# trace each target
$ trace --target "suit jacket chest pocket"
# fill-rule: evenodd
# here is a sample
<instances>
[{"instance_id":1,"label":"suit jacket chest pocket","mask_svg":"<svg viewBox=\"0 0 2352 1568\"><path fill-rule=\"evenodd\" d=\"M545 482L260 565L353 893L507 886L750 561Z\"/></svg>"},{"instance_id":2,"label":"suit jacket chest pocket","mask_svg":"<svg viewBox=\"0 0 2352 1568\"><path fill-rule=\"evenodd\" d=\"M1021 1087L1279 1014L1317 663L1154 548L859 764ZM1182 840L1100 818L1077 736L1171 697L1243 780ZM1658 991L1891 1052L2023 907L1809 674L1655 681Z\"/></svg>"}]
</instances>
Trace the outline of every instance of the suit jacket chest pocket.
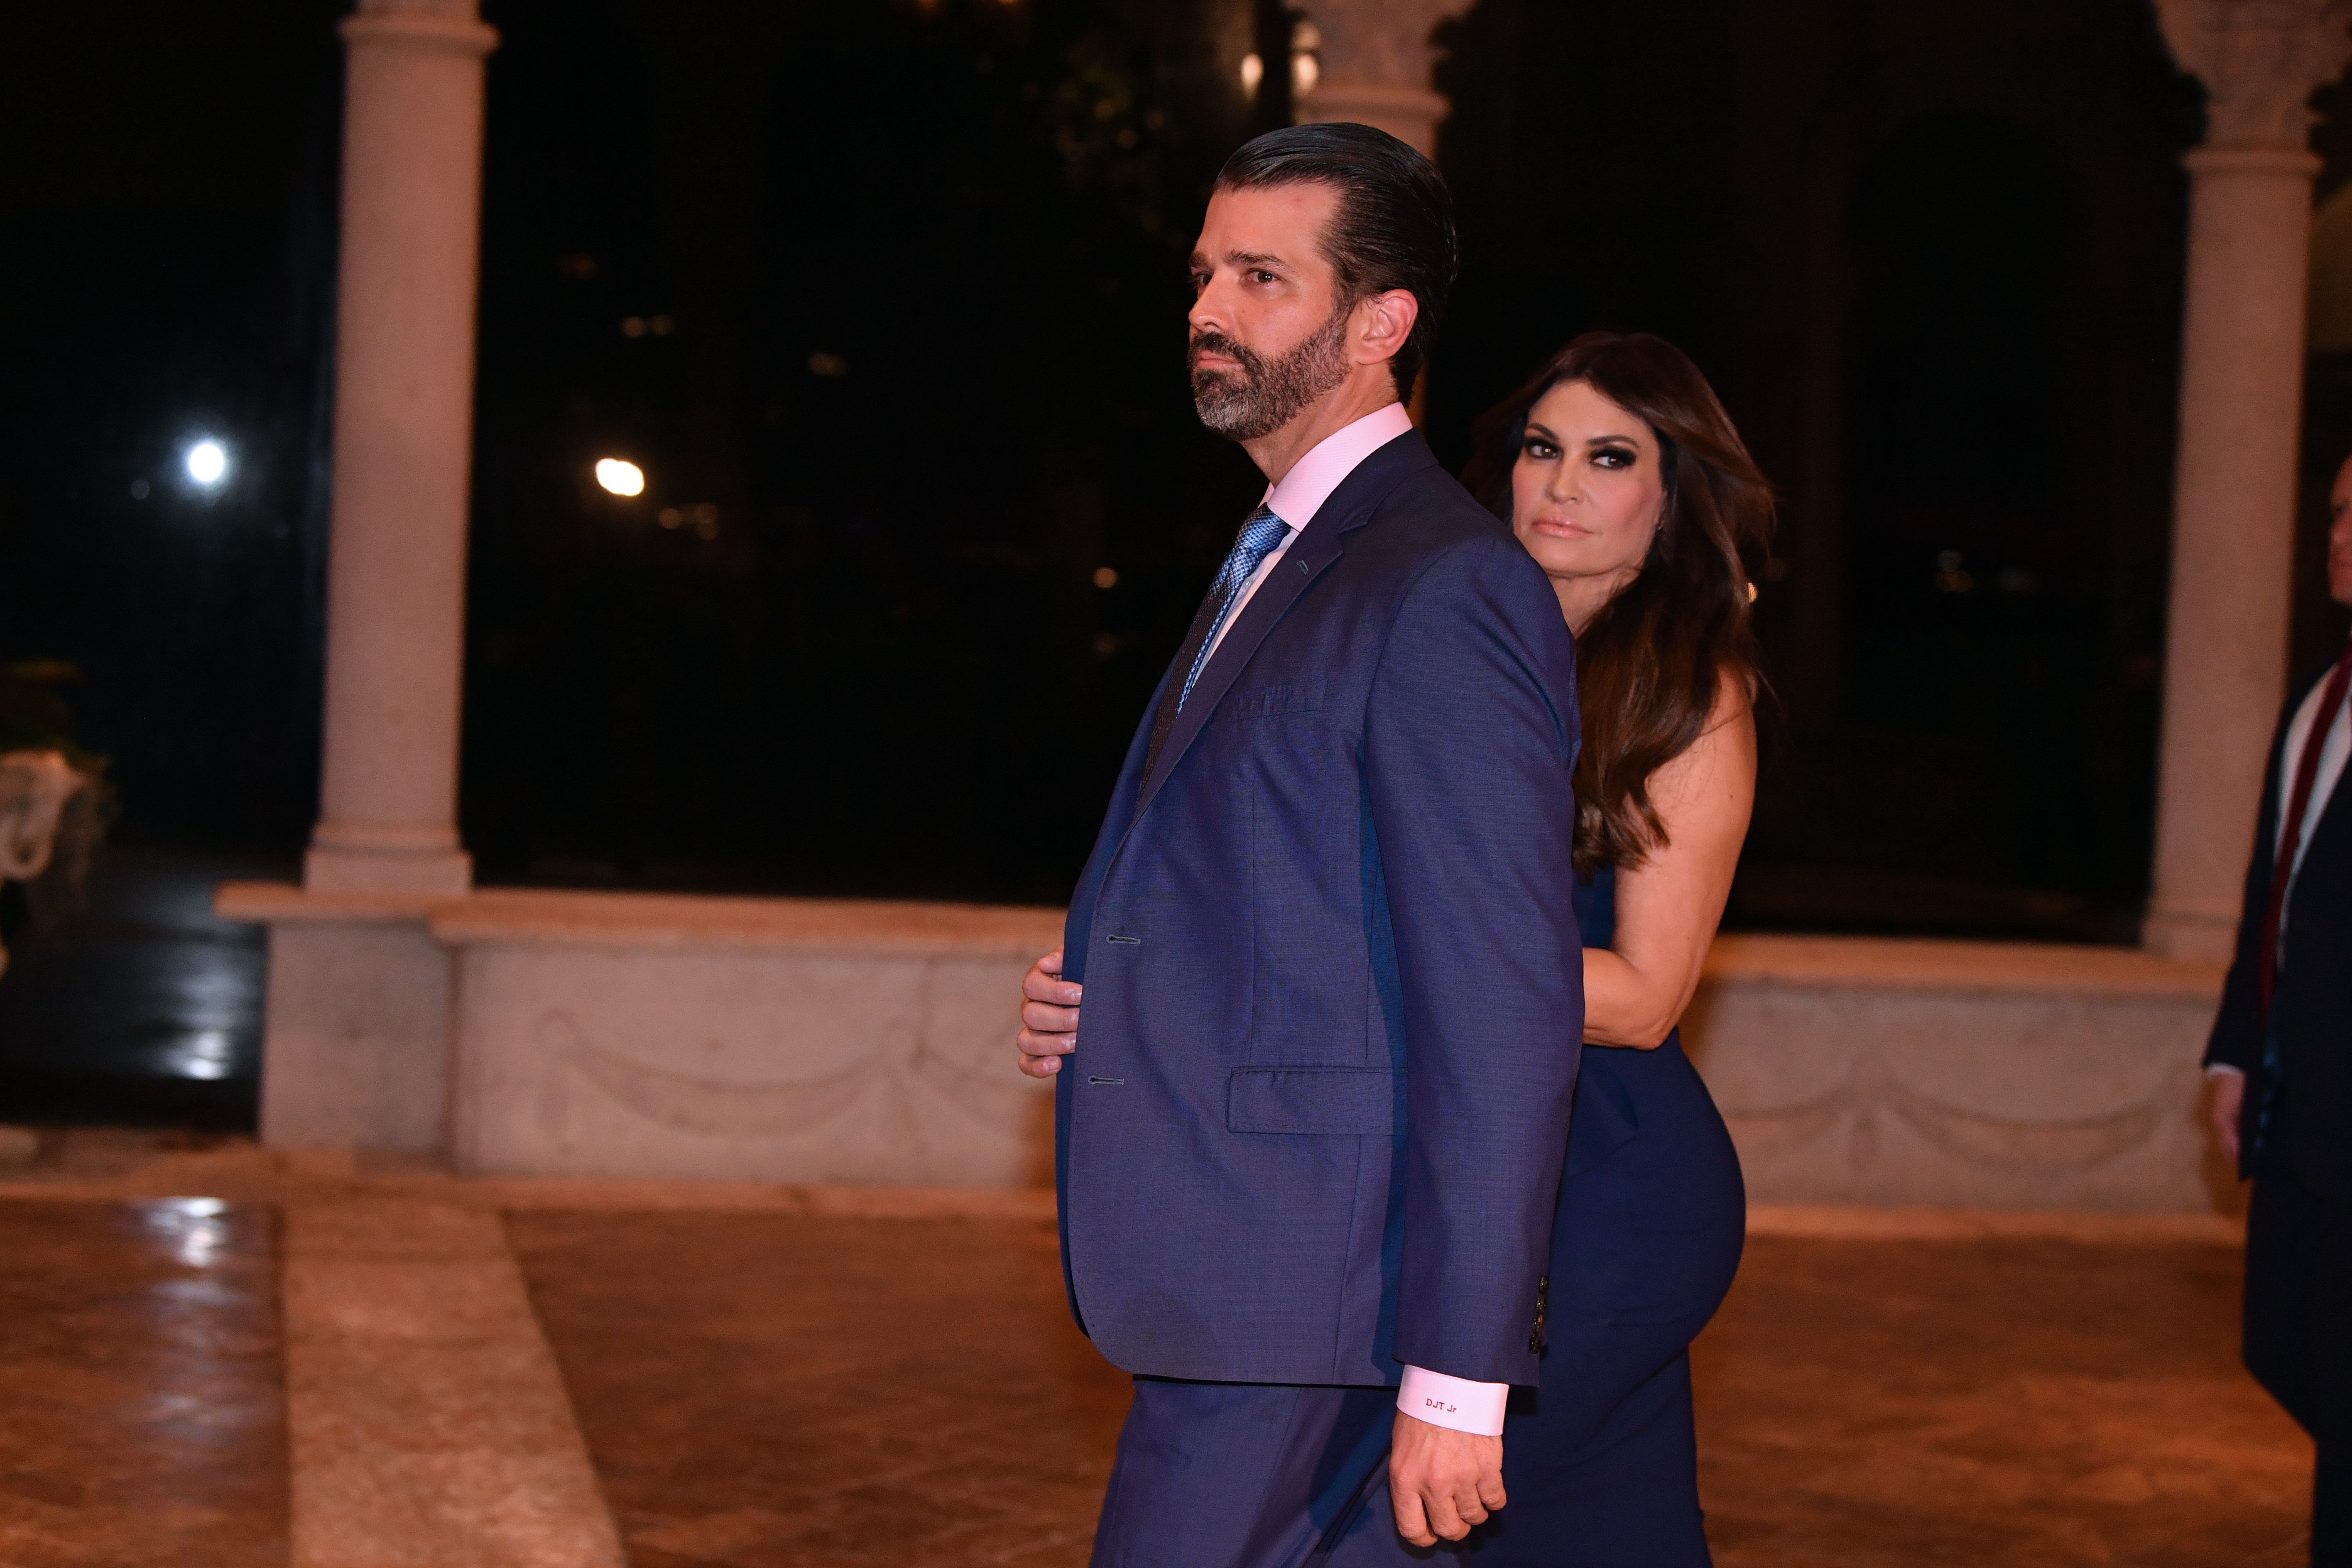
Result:
<instances>
[{"instance_id":1,"label":"suit jacket chest pocket","mask_svg":"<svg viewBox=\"0 0 2352 1568\"><path fill-rule=\"evenodd\" d=\"M1318 681L1237 690L1219 708L1217 746L1245 778L1254 798L1254 816L1262 826L1268 821L1263 814L1272 808L1277 826L1304 809L1327 806L1348 796L1354 788L1354 771L1345 743L1326 707L1327 683Z\"/></svg>"},{"instance_id":2,"label":"suit jacket chest pocket","mask_svg":"<svg viewBox=\"0 0 2352 1568\"><path fill-rule=\"evenodd\" d=\"M1319 713L1323 708L1328 682L1312 681L1263 687L1235 693L1225 705L1220 718L1230 723L1243 724L1254 720L1280 719L1300 714Z\"/></svg>"}]
</instances>

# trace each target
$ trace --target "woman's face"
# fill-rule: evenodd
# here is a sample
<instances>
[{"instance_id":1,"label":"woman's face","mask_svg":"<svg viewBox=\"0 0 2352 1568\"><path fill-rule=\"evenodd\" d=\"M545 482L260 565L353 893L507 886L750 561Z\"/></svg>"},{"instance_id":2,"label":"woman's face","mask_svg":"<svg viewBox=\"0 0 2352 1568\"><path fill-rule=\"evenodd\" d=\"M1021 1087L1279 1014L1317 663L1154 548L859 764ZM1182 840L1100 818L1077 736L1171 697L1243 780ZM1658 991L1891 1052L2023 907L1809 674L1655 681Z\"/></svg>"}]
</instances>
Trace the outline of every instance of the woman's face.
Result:
<instances>
[{"instance_id":1,"label":"woman's face","mask_svg":"<svg viewBox=\"0 0 2352 1568\"><path fill-rule=\"evenodd\" d=\"M1664 512L1664 489L1660 444L1644 421L1605 398L1585 382L1556 384L1532 406L1512 474L1512 524L1518 539L1563 594L1573 584L1605 598L1638 575Z\"/></svg>"}]
</instances>

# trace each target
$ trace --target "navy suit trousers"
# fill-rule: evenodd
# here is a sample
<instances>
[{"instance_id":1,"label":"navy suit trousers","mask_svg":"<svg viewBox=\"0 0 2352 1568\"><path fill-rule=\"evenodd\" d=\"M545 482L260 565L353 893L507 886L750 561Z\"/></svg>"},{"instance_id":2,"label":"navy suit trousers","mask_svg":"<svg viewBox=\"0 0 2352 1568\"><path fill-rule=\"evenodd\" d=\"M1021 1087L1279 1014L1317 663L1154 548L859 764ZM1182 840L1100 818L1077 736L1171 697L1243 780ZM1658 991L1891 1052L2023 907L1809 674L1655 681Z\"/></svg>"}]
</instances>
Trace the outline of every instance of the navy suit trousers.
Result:
<instances>
[{"instance_id":1,"label":"navy suit trousers","mask_svg":"<svg viewBox=\"0 0 2352 1568\"><path fill-rule=\"evenodd\" d=\"M1461 1559L1489 1568L1703 1568L1711 1561L1699 1511L1688 1347L1725 1298L1744 1246L1745 1195L1729 1133L1676 1038L1654 1052L1588 1048L1551 1247L1552 1315L1539 1387L1516 1391L1504 1435L1507 1507L1464 1543L1415 1552L1395 1534L1385 1472L1395 1402L1393 1389L1139 1381L1097 1542L1094 1568L1353 1568Z\"/></svg>"}]
</instances>

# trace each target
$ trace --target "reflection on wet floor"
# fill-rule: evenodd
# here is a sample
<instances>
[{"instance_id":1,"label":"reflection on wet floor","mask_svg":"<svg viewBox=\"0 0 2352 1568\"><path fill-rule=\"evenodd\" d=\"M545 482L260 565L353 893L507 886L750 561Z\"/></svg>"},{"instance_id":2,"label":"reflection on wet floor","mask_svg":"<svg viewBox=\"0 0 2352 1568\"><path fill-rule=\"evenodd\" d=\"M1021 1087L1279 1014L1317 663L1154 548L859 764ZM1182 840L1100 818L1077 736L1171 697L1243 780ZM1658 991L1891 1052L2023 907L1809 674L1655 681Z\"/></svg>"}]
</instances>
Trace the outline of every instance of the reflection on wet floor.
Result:
<instances>
[{"instance_id":1,"label":"reflection on wet floor","mask_svg":"<svg viewBox=\"0 0 2352 1568\"><path fill-rule=\"evenodd\" d=\"M120 847L108 850L92 875L89 909L49 932L24 931L11 939L8 966L0 976L0 1121L189 1125L217 1130L249 1130L255 1123L263 1002L264 940L260 930L222 923L210 911L214 888L228 877L286 876L287 867L247 859Z\"/></svg>"},{"instance_id":2,"label":"reflection on wet floor","mask_svg":"<svg viewBox=\"0 0 2352 1568\"><path fill-rule=\"evenodd\" d=\"M287 1562L288 1474L272 1211L200 1198L121 1205L44 1202L0 1204L0 1561L14 1568L115 1568L121 1564L273 1568Z\"/></svg>"}]
</instances>

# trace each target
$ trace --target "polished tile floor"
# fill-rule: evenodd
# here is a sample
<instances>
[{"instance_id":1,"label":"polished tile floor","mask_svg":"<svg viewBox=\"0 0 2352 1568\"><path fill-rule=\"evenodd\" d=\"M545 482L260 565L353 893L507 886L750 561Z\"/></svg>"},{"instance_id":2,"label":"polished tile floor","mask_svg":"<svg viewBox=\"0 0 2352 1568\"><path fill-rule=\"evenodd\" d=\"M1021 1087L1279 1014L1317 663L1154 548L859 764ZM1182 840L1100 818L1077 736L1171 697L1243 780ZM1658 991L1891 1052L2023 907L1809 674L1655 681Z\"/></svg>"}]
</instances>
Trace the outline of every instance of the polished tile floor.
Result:
<instances>
[{"instance_id":1,"label":"polished tile floor","mask_svg":"<svg viewBox=\"0 0 2352 1568\"><path fill-rule=\"evenodd\" d=\"M5 984L0 984L0 1121L163 1125L231 1131L251 1130L257 1111L266 934L257 927L230 925L212 915L214 888L226 878L285 875L286 867L266 860L115 845L103 851L90 879L87 907L47 930L12 931Z\"/></svg>"},{"instance_id":2,"label":"polished tile floor","mask_svg":"<svg viewBox=\"0 0 2352 1568\"><path fill-rule=\"evenodd\" d=\"M257 1568L287 1562L288 1480L273 1212L201 1198L130 1205L39 1202L0 1205L0 1563L26 1568Z\"/></svg>"},{"instance_id":3,"label":"polished tile floor","mask_svg":"<svg viewBox=\"0 0 2352 1568\"><path fill-rule=\"evenodd\" d=\"M2310 1448L2245 1375L2235 1359L2239 1254L2215 1246L2102 1247L2048 1241L1865 1243L1754 1237L1731 1300L1696 1350L1703 1490L1717 1561L1726 1568L1832 1563L1849 1568L1948 1563L2186 1568L2301 1564Z\"/></svg>"},{"instance_id":4,"label":"polished tile floor","mask_svg":"<svg viewBox=\"0 0 2352 1568\"><path fill-rule=\"evenodd\" d=\"M635 1568L1081 1564L1127 1388L1067 1324L1050 1223L1018 1219L858 1219L774 1213L510 1212L504 1226ZM2235 1255L2210 1244L2104 1245L2036 1240L1753 1239L1738 1288L1699 1353L1705 1496L1723 1568L1969 1564L2281 1568L2297 1563L2308 1449L2233 1363ZM281 1222L272 1207L202 1199L106 1203L0 1199L0 1563L10 1568L280 1564L288 1560L289 1464L277 1291Z\"/></svg>"},{"instance_id":5,"label":"polished tile floor","mask_svg":"<svg viewBox=\"0 0 2352 1568\"><path fill-rule=\"evenodd\" d=\"M1127 1391L1069 1327L1049 1225L819 1221L766 1216L648 1217L516 1215L509 1225L635 1568L776 1568L819 1560L836 1565L1080 1564ZM1705 1498L1722 1568L1887 1564L2281 1565L2296 1563L2309 1450L2234 1364L2236 1256L2215 1246L2096 1246L2042 1241L1875 1242L1753 1239L1738 1288L1699 1354Z\"/></svg>"},{"instance_id":6,"label":"polished tile floor","mask_svg":"<svg viewBox=\"0 0 2352 1568\"><path fill-rule=\"evenodd\" d=\"M688 1568L692 1565L1083 1565L1128 1386L1070 1326L1051 1222L810 1219L786 1216L515 1215L508 1226L635 1568Z\"/></svg>"}]
</instances>

